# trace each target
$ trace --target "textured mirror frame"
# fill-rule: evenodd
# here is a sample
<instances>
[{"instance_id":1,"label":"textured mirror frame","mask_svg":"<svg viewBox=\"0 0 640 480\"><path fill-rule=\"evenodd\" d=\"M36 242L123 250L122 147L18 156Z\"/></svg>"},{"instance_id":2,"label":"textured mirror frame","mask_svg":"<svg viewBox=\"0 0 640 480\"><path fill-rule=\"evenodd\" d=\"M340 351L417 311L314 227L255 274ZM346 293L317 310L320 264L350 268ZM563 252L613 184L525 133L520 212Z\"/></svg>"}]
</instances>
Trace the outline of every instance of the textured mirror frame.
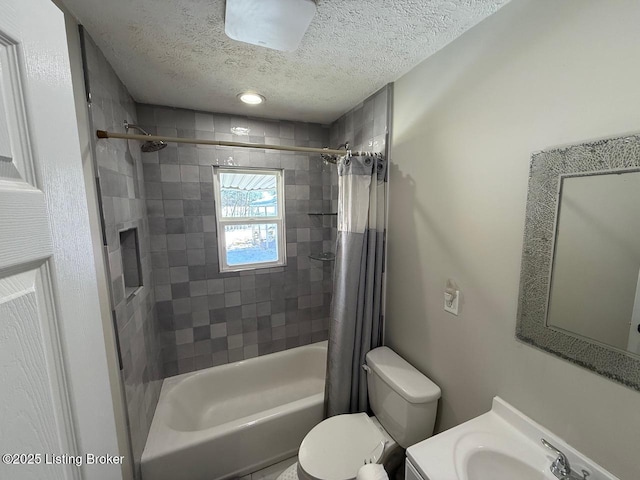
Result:
<instances>
[{"instance_id":1,"label":"textured mirror frame","mask_svg":"<svg viewBox=\"0 0 640 480\"><path fill-rule=\"evenodd\" d=\"M534 153L531 160L528 191L519 294L518 316L515 336L522 341L559 356L632 388L640 391L640 358L605 345L546 325L547 312L559 202L563 177L568 176L637 171L640 166L640 135L631 135L623 137L608 139Z\"/></svg>"}]
</instances>

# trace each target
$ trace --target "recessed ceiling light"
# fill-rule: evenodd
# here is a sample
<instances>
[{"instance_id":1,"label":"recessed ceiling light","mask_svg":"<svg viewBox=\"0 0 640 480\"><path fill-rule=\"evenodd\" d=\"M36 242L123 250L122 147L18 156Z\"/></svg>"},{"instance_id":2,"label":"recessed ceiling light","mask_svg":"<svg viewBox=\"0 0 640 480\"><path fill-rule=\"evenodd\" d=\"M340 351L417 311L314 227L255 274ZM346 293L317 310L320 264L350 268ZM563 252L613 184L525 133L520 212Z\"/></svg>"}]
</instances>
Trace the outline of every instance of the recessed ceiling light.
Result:
<instances>
[{"instance_id":1,"label":"recessed ceiling light","mask_svg":"<svg viewBox=\"0 0 640 480\"><path fill-rule=\"evenodd\" d=\"M243 102L247 104L253 105L257 105L262 103L265 101L265 97L259 94L251 92L246 92L238 94L238 98Z\"/></svg>"}]
</instances>

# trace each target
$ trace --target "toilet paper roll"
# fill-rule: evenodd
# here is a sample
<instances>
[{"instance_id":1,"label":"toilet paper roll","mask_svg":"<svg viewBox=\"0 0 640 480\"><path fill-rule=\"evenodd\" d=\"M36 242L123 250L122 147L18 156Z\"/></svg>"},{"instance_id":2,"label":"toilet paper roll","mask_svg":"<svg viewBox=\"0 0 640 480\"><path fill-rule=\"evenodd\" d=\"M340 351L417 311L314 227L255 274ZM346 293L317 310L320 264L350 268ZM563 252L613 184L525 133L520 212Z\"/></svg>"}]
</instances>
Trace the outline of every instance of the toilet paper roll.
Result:
<instances>
[{"instance_id":1,"label":"toilet paper roll","mask_svg":"<svg viewBox=\"0 0 640 480\"><path fill-rule=\"evenodd\" d=\"M357 474L356 480L390 480L383 466L379 464L366 464L360 468Z\"/></svg>"}]
</instances>

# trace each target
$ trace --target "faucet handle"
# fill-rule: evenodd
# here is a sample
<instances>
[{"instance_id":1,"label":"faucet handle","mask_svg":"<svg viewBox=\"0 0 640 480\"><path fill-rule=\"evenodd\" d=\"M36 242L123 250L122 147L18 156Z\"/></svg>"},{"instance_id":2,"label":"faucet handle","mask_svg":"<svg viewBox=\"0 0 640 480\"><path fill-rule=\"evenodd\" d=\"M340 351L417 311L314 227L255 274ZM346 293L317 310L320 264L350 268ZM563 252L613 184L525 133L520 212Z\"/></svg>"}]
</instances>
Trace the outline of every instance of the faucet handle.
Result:
<instances>
[{"instance_id":1,"label":"faucet handle","mask_svg":"<svg viewBox=\"0 0 640 480\"><path fill-rule=\"evenodd\" d=\"M552 472L556 477L561 479L567 477L571 472L570 464L565 454L557 448L551 444L544 438L540 440L544 446L554 452L557 456L556 460L552 464L550 468Z\"/></svg>"}]
</instances>

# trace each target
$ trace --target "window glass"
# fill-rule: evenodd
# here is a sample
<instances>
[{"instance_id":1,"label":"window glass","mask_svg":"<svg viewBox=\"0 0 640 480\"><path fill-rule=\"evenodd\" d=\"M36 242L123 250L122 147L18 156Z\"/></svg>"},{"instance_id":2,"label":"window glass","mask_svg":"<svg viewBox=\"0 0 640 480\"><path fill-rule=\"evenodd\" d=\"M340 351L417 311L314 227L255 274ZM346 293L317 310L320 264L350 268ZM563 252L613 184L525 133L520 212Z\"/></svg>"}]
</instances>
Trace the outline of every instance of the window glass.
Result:
<instances>
[{"instance_id":1,"label":"window glass","mask_svg":"<svg viewBox=\"0 0 640 480\"><path fill-rule=\"evenodd\" d=\"M278 217L277 175L273 174L220 173L221 195L221 214L223 218L270 217Z\"/></svg>"},{"instance_id":2,"label":"window glass","mask_svg":"<svg viewBox=\"0 0 640 480\"><path fill-rule=\"evenodd\" d=\"M278 260L278 226L274 223L269 224L249 224L225 225L225 232L227 259L228 265L242 265L254 263L275 262Z\"/></svg>"},{"instance_id":3,"label":"window glass","mask_svg":"<svg viewBox=\"0 0 640 480\"><path fill-rule=\"evenodd\" d=\"M284 234L285 230L284 221L283 175L281 170L259 170L224 167L214 167L214 178L220 271L233 271L284 265L286 257L284 250L285 244Z\"/></svg>"}]
</instances>

